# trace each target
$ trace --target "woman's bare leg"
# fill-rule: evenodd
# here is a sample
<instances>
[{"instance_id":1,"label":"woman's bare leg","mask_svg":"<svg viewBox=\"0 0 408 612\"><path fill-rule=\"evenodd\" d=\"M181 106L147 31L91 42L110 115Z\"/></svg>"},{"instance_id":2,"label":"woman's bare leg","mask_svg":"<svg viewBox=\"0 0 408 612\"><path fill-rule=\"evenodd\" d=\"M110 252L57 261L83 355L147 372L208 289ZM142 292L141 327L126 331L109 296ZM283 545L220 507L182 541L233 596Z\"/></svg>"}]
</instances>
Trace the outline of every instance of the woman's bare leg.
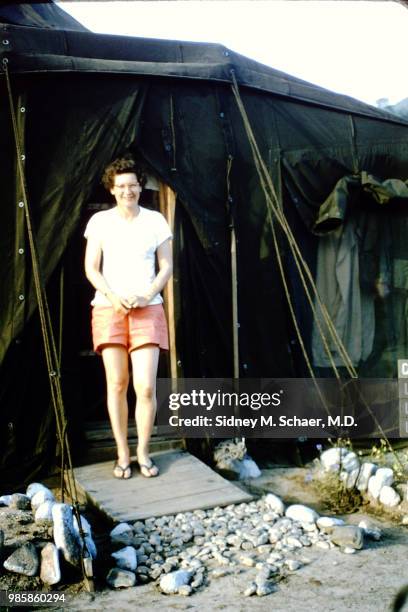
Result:
<instances>
[{"instance_id":1,"label":"woman's bare leg","mask_svg":"<svg viewBox=\"0 0 408 612\"><path fill-rule=\"evenodd\" d=\"M149 455L149 444L153 428L156 412L156 382L159 354L159 347L156 345L146 345L130 352L131 357L133 376L133 383L136 394L136 406L135 417L137 428L138 438L137 457L139 464L150 466L151 462ZM154 466L149 469L142 469L145 476L155 476L158 472L157 467Z\"/></svg>"},{"instance_id":2,"label":"woman's bare leg","mask_svg":"<svg viewBox=\"0 0 408 612\"><path fill-rule=\"evenodd\" d=\"M128 353L125 347L121 345L107 345L101 350L105 370L107 386L107 406L113 433L117 447L118 459L118 464L123 468L129 465L130 459L128 443L128 413L127 392L129 381L129 374ZM127 478L127 474L122 476Z\"/></svg>"}]
</instances>

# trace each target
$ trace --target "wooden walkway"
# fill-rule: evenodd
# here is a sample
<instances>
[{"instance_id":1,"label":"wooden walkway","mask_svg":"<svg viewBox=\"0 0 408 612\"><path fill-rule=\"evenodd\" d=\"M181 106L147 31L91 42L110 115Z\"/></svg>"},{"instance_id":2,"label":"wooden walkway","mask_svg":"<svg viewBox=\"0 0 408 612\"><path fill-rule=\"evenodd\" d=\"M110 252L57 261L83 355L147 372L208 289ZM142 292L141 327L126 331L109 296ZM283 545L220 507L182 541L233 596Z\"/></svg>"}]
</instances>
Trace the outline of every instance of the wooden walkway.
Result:
<instances>
[{"instance_id":1,"label":"wooden walkway","mask_svg":"<svg viewBox=\"0 0 408 612\"><path fill-rule=\"evenodd\" d=\"M133 477L128 480L115 479L112 475L113 461L79 467L74 469L77 488L80 499L93 505L113 522L131 521L188 511L251 501L253 497L231 482L226 480L198 459L187 452L179 451L172 451L152 454L161 474L156 478L144 478L134 467Z\"/></svg>"}]
</instances>

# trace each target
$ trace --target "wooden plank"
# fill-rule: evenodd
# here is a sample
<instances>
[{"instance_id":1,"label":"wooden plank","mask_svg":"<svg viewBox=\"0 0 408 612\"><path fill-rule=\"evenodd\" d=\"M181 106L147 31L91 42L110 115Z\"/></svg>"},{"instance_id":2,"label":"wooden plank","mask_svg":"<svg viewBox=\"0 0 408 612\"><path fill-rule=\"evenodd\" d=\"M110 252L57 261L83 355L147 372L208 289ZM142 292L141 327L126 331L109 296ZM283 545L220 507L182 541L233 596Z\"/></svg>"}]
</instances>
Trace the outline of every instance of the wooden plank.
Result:
<instances>
[{"instance_id":1,"label":"wooden plank","mask_svg":"<svg viewBox=\"0 0 408 612\"><path fill-rule=\"evenodd\" d=\"M253 497L232 483L226 480L198 459L186 452L173 451L153 454L160 471L159 477L149 479L142 476L135 469L133 478L126 480L112 478L112 462L107 462L75 468L74 472L77 488L82 499L86 498L88 502L96 507L112 521L131 521L170 514L251 501Z\"/></svg>"}]
</instances>

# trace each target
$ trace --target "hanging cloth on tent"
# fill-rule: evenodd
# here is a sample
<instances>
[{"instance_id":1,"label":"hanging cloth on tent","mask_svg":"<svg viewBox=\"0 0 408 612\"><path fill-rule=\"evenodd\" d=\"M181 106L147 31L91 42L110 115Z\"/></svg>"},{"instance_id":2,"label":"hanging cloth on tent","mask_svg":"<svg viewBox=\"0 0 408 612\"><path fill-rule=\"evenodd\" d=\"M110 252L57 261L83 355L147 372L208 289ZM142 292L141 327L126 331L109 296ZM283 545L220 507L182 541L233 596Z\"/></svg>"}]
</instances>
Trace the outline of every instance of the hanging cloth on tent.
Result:
<instances>
[{"instance_id":1,"label":"hanging cloth on tent","mask_svg":"<svg viewBox=\"0 0 408 612\"><path fill-rule=\"evenodd\" d=\"M369 357L373 348L375 332L375 299L379 297L384 298L389 294L392 283L392 272L390 223L388 218L382 219L381 224L374 213L378 211L374 204L385 204L399 198L408 198L408 184L398 179L388 179L383 181L363 171L360 175L347 176L342 178L320 208L318 218L314 226L314 232L321 236L318 249L316 281L320 297L324 302L352 361L353 365L357 366ZM312 333L313 364L318 367L331 367L315 322ZM342 359L334 346L331 350L335 364L341 366ZM360 200L368 201L374 205L372 211L358 206Z\"/></svg>"}]
</instances>

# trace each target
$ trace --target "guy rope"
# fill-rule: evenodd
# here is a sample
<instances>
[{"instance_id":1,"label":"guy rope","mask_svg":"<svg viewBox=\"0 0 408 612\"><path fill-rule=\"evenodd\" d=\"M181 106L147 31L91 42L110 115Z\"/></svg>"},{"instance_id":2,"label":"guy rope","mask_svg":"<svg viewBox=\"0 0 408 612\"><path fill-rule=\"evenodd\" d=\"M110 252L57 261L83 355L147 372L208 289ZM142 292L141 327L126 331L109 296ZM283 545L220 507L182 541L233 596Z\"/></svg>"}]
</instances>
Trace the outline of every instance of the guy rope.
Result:
<instances>
[{"instance_id":1,"label":"guy rope","mask_svg":"<svg viewBox=\"0 0 408 612\"><path fill-rule=\"evenodd\" d=\"M22 138L18 131L8 67L8 59L3 57L3 68L5 76L16 151L18 177L22 194L33 273L35 291L37 300L50 386L51 398L55 416L57 435L61 450L61 491L62 501L64 501L65 482L72 503L82 541L82 551L81 567L85 583L89 590L93 590L93 576L91 559L87 553L87 549L79 511L78 496L74 477L71 453L67 433L67 423L61 387L60 358L56 346L45 288L32 221L31 211L28 198L26 181L23 163L24 156L21 148Z\"/></svg>"}]
</instances>

